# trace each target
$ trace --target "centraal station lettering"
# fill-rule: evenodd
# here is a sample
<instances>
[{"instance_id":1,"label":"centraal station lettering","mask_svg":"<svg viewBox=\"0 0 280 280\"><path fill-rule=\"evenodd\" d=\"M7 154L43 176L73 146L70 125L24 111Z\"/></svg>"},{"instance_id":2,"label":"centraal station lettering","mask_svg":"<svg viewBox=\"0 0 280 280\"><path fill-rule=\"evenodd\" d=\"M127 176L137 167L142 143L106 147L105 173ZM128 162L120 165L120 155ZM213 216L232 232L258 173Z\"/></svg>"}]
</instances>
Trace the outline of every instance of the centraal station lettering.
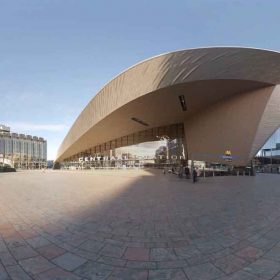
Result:
<instances>
[{"instance_id":1,"label":"centraal station lettering","mask_svg":"<svg viewBox=\"0 0 280 280\"><path fill-rule=\"evenodd\" d=\"M171 159L172 160L185 159L185 157L183 156L179 156L173 155L169 157L167 156L161 155L157 155L159 156L150 157L152 156L136 156L132 157L122 156L115 156L117 157L111 156L112 157L106 156L94 156L80 157L78 161L81 162L85 162L104 161L116 161L135 160L154 160L158 159L163 160L167 160Z\"/></svg>"}]
</instances>

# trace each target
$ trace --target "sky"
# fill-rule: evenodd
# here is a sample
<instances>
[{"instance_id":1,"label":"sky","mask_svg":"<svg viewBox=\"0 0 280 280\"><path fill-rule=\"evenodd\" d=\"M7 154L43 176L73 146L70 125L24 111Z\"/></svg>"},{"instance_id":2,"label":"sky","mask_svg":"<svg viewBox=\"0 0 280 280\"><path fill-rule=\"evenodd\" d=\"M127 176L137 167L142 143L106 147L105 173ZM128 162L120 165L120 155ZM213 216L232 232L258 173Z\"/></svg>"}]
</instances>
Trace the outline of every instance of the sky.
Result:
<instances>
[{"instance_id":1,"label":"sky","mask_svg":"<svg viewBox=\"0 0 280 280\"><path fill-rule=\"evenodd\" d=\"M34 135L46 138L48 142L48 159L54 159L58 148L72 124L86 105L105 84L125 69L142 60L163 53L176 50L208 46L246 46L280 51L280 38L279 34L280 20L280 0L172 0L143 0L139 1L123 0L0 0L0 123L10 126L12 131Z\"/></svg>"}]
</instances>

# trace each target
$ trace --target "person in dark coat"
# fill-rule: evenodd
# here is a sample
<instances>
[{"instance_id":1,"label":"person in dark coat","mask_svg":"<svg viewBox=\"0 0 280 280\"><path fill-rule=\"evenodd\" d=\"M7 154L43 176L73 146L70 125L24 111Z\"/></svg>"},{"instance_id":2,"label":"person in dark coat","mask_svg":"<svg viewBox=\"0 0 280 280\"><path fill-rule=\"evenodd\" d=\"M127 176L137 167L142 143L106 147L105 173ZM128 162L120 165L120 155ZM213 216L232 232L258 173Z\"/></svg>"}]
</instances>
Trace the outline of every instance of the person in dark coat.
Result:
<instances>
[{"instance_id":1,"label":"person in dark coat","mask_svg":"<svg viewBox=\"0 0 280 280\"><path fill-rule=\"evenodd\" d=\"M185 169L185 173L186 179L189 179L190 175L190 171L188 166L186 166Z\"/></svg>"},{"instance_id":2,"label":"person in dark coat","mask_svg":"<svg viewBox=\"0 0 280 280\"><path fill-rule=\"evenodd\" d=\"M193 172L192 176L193 174L193 182L194 184L197 180L197 171L194 167Z\"/></svg>"}]
</instances>

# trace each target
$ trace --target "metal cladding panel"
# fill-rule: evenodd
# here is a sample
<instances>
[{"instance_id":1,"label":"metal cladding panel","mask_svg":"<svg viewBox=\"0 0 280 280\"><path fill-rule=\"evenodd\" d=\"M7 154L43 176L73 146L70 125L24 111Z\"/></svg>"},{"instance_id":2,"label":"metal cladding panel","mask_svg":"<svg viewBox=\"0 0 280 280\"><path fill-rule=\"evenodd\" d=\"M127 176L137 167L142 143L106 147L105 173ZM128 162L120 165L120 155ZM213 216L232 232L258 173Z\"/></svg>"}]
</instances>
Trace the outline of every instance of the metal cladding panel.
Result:
<instances>
[{"instance_id":1,"label":"metal cladding panel","mask_svg":"<svg viewBox=\"0 0 280 280\"><path fill-rule=\"evenodd\" d=\"M258 149L262 147L257 145L255 136L264 113L267 107L267 105L273 94L275 86L271 86L239 94L233 96L206 108L204 111L194 115L192 118L188 118L185 123L185 128L187 147L190 159L201 160L211 162L226 163L223 157L226 151L231 151L233 164L243 166L247 165L250 160L250 155L252 147ZM262 127L259 135L265 135ZM280 118L277 118L278 124L280 123Z\"/></svg>"},{"instance_id":2,"label":"metal cladding panel","mask_svg":"<svg viewBox=\"0 0 280 280\"><path fill-rule=\"evenodd\" d=\"M161 55L142 62L130 68L109 82L89 103L82 112L75 122L65 138L58 151L57 160L63 159L65 154L77 140L103 119L121 107L138 98L147 94L158 90L176 85L188 83L195 81L228 79L231 80L243 80L254 81L274 85L280 83L280 54L276 52L256 49L233 47L215 47L211 48L205 48L186 50Z\"/></svg>"}]
</instances>

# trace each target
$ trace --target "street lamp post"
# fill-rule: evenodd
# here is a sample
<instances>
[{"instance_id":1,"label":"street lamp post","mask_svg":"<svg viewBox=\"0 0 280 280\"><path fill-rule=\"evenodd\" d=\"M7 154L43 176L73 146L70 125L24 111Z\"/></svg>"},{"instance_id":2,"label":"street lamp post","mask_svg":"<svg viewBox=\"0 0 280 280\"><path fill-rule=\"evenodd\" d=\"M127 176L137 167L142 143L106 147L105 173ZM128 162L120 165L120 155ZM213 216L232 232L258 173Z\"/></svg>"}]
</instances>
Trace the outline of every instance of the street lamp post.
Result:
<instances>
[{"instance_id":1,"label":"street lamp post","mask_svg":"<svg viewBox=\"0 0 280 280\"><path fill-rule=\"evenodd\" d=\"M272 149L271 147L270 160L271 172L272 174Z\"/></svg>"}]
</instances>

